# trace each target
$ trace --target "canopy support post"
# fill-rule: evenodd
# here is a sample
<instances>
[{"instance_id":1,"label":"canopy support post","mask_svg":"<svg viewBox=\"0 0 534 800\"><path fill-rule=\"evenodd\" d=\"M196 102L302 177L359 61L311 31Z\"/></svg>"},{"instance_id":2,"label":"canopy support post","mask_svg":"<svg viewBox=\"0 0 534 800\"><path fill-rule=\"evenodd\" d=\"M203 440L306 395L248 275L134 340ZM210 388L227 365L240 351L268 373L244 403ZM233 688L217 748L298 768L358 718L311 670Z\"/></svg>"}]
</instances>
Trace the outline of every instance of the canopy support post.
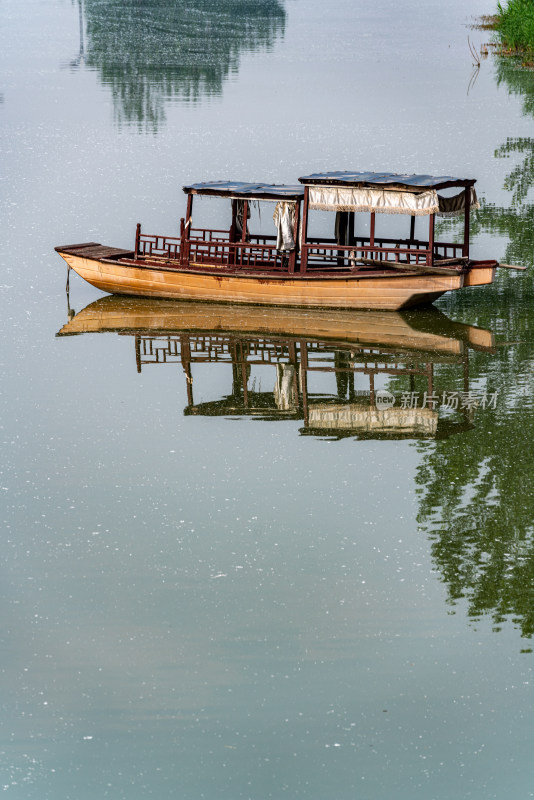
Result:
<instances>
[{"instance_id":1,"label":"canopy support post","mask_svg":"<svg viewBox=\"0 0 534 800\"><path fill-rule=\"evenodd\" d=\"M237 202L234 198L231 201L231 209L232 213L231 224L229 234L229 242L234 243L236 239L236 224L237 206Z\"/></svg>"},{"instance_id":2,"label":"canopy support post","mask_svg":"<svg viewBox=\"0 0 534 800\"><path fill-rule=\"evenodd\" d=\"M308 187L305 185L304 193L302 219L302 243L300 265L300 273L307 273L308 251L307 237L308 221L308 213L309 191Z\"/></svg>"},{"instance_id":3,"label":"canopy support post","mask_svg":"<svg viewBox=\"0 0 534 800\"><path fill-rule=\"evenodd\" d=\"M243 244L247 241L248 227L249 202L246 198L243 202L243 217L241 239L241 244ZM243 261L245 253L245 248L240 246L239 251L239 256L236 249L236 263L243 267ZM250 260L250 251L251 250L247 251Z\"/></svg>"},{"instance_id":4,"label":"canopy support post","mask_svg":"<svg viewBox=\"0 0 534 800\"><path fill-rule=\"evenodd\" d=\"M231 224L229 232L229 245L230 243L228 258L228 262L231 266L235 264L236 253L235 242L236 244L237 222L237 205L238 201L235 199L231 199L231 205L232 215Z\"/></svg>"},{"instance_id":5,"label":"canopy support post","mask_svg":"<svg viewBox=\"0 0 534 800\"><path fill-rule=\"evenodd\" d=\"M371 212L370 219L370 246L374 252L375 242L375 212ZM372 251L369 256L372 257L373 253Z\"/></svg>"},{"instance_id":6,"label":"canopy support post","mask_svg":"<svg viewBox=\"0 0 534 800\"><path fill-rule=\"evenodd\" d=\"M295 273L296 267L297 255L299 251L299 234L300 212L300 203L296 201L295 206L294 226L293 235L293 239L295 243L295 246L289 257L288 269L290 274Z\"/></svg>"},{"instance_id":7,"label":"canopy support post","mask_svg":"<svg viewBox=\"0 0 534 800\"><path fill-rule=\"evenodd\" d=\"M435 222L435 214L431 214L429 217L429 237L428 248L427 265L433 265L434 257L434 244Z\"/></svg>"},{"instance_id":8,"label":"canopy support post","mask_svg":"<svg viewBox=\"0 0 534 800\"><path fill-rule=\"evenodd\" d=\"M246 242L248 226L248 200L245 199L243 202L243 219L242 232L241 241Z\"/></svg>"},{"instance_id":9,"label":"canopy support post","mask_svg":"<svg viewBox=\"0 0 534 800\"><path fill-rule=\"evenodd\" d=\"M190 257L190 237L192 222L193 195L190 192L188 195L186 211L186 217L184 230L182 243L183 261L185 264L189 263Z\"/></svg>"},{"instance_id":10,"label":"canopy support post","mask_svg":"<svg viewBox=\"0 0 534 800\"><path fill-rule=\"evenodd\" d=\"M471 187L466 187L464 194L464 202L465 206L464 211L464 236L462 252L463 257L469 258L469 247L470 225L470 216L471 194Z\"/></svg>"},{"instance_id":11,"label":"canopy support post","mask_svg":"<svg viewBox=\"0 0 534 800\"><path fill-rule=\"evenodd\" d=\"M193 194L189 194L188 196L186 212L186 238L189 239L190 237L190 231L192 220Z\"/></svg>"}]
</instances>

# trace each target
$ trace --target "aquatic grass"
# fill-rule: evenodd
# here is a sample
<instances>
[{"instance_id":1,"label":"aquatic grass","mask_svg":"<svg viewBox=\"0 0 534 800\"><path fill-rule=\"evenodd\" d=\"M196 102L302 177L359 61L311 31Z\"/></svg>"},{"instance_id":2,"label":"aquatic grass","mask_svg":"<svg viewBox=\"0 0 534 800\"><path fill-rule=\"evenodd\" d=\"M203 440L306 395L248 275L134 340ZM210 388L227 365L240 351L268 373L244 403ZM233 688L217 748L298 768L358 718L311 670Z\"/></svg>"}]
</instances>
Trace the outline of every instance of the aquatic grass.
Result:
<instances>
[{"instance_id":1,"label":"aquatic grass","mask_svg":"<svg viewBox=\"0 0 534 800\"><path fill-rule=\"evenodd\" d=\"M504 7L499 1L497 5L498 11L495 23L495 27L504 48L514 53L522 54L524 59L530 63L534 62L534 0L509 0Z\"/></svg>"}]
</instances>

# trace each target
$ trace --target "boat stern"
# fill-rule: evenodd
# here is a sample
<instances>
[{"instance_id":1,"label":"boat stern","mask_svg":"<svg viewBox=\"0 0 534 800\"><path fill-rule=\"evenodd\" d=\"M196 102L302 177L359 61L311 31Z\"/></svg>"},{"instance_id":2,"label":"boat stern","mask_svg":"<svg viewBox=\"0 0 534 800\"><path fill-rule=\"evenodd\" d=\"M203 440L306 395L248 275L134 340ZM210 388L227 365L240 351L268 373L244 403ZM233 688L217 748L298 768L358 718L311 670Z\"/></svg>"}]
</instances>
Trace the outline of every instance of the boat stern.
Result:
<instances>
[{"instance_id":1,"label":"boat stern","mask_svg":"<svg viewBox=\"0 0 534 800\"><path fill-rule=\"evenodd\" d=\"M492 284L494 280L498 261L482 261L472 262L464 277L464 288Z\"/></svg>"}]
</instances>

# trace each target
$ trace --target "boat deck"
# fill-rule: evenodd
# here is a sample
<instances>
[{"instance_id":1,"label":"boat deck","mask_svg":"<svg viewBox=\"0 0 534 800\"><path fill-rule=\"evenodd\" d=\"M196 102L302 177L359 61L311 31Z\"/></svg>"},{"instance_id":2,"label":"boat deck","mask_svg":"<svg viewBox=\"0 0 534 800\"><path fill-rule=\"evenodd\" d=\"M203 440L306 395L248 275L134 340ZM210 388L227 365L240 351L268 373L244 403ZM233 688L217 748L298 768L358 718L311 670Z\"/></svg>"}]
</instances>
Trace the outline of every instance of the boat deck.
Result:
<instances>
[{"instance_id":1,"label":"boat deck","mask_svg":"<svg viewBox=\"0 0 534 800\"><path fill-rule=\"evenodd\" d=\"M89 242L55 247L56 251L75 256L97 260L106 259L116 259L135 255L132 250L128 250L106 246L95 242Z\"/></svg>"}]
</instances>

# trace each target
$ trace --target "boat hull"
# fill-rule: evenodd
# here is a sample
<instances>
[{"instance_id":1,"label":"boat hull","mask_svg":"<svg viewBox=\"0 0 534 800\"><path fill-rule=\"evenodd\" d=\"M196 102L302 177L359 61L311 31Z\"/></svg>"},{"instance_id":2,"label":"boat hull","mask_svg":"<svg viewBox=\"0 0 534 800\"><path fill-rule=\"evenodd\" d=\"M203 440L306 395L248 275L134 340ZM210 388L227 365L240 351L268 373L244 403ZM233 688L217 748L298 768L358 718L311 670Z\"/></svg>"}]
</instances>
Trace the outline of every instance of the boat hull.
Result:
<instances>
[{"instance_id":1,"label":"boat hull","mask_svg":"<svg viewBox=\"0 0 534 800\"><path fill-rule=\"evenodd\" d=\"M465 275L399 275L335 277L271 277L267 275L231 275L191 268L184 270L154 265L141 266L108 258L96 258L69 252L70 247L56 249L71 268L86 281L100 290L110 293L146 297L298 307L339 308L386 310L398 310L433 302L445 292L462 288Z\"/></svg>"}]
</instances>

